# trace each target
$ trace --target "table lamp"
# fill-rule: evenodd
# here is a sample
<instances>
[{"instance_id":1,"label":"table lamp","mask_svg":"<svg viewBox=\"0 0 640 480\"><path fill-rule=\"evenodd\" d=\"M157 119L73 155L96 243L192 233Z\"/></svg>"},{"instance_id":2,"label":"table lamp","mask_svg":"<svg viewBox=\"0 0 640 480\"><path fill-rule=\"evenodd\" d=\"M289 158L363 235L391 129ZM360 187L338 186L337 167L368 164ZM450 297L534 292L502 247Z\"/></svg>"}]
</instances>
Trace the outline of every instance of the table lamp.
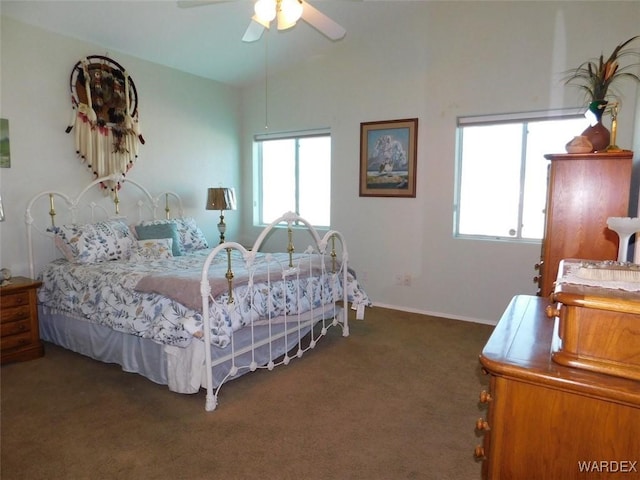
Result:
<instances>
[{"instance_id":1,"label":"table lamp","mask_svg":"<svg viewBox=\"0 0 640 480\"><path fill-rule=\"evenodd\" d=\"M224 210L236 210L236 200L234 188L219 187L215 188L213 187L208 189L206 209L209 210L220 210L220 221L217 226L220 234L220 243L224 243L225 237L226 225L224 221Z\"/></svg>"}]
</instances>

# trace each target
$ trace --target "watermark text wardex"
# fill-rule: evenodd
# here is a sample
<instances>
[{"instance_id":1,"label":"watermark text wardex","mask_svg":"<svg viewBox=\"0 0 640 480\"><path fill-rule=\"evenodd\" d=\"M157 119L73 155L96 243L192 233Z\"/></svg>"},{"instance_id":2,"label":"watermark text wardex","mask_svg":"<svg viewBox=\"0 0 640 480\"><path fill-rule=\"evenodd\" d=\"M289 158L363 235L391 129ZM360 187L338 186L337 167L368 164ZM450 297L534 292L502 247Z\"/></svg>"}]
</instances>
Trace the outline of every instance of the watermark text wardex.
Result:
<instances>
[{"instance_id":1,"label":"watermark text wardex","mask_svg":"<svg viewBox=\"0 0 640 480\"><path fill-rule=\"evenodd\" d=\"M620 473L638 473L638 460L587 460L585 461L578 461L579 472L597 472Z\"/></svg>"}]
</instances>

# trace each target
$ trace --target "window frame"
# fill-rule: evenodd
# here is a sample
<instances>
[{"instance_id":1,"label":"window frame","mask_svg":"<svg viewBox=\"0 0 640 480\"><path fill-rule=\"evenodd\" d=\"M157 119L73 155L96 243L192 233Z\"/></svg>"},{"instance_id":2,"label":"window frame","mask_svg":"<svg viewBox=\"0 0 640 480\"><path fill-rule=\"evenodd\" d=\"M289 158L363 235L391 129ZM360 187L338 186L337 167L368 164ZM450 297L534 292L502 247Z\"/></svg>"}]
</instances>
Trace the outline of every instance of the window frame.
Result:
<instances>
[{"instance_id":1,"label":"window frame","mask_svg":"<svg viewBox=\"0 0 640 480\"><path fill-rule=\"evenodd\" d=\"M264 141L281 140L296 140L294 173L295 175L295 212L299 214L300 202L299 194L300 188L299 141L302 139L322 137L327 137L332 151L332 137L330 127L297 131L287 131L283 132L255 134L253 138L254 180L254 195L256 200L253 203L253 222L254 226L263 227L269 224L263 219L263 202L264 198L263 185L263 179L264 169L263 164L262 145ZM321 230L330 228L331 220L331 210L329 207L329 225L312 224L313 227ZM329 186L329 196L328 201L331 202L331 180ZM301 226L301 222L294 222L293 226ZM329 164L331 168L332 156L330 153ZM282 226L276 226L276 228L282 228Z\"/></svg>"},{"instance_id":2,"label":"window frame","mask_svg":"<svg viewBox=\"0 0 640 480\"><path fill-rule=\"evenodd\" d=\"M461 116L456 117L456 131L453 216L453 235L454 239L509 242L519 244L541 244L542 239L522 237L522 223L524 207L525 185L525 172L527 165L527 131L529 123L556 120L585 119L585 108L564 108L525 112ZM521 124L522 133L518 205L518 211L517 234L513 236L460 233L460 204L462 184L463 153L462 148L464 127L500 125L498 124ZM545 190L545 209L546 207L546 188Z\"/></svg>"}]
</instances>

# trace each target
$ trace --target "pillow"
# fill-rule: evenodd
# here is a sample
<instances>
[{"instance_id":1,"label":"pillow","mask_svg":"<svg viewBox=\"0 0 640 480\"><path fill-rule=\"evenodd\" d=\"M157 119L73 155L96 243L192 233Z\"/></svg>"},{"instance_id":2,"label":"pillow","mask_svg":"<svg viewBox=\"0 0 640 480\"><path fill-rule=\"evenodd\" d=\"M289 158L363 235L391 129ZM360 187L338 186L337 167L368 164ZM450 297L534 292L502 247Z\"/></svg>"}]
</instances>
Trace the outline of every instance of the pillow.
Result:
<instances>
[{"instance_id":1,"label":"pillow","mask_svg":"<svg viewBox=\"0 0 640 480\"><path fill-rule=\"evenodd\" d=\"M176 220L182 244L182 250L188 252L208 248L208 243L202 231L198 227L194 218L190 217L184 217Z\"/></svg>"},{"instance_id":2,"label":"pillow","mask_svg":"<svg viewBox=\"0 0 640 480\"><path fill-rule=\"evenodd\" d=\"M208 248L208 243L202 231L198 227L194 218L190 217L180 217L182 218L145 221L140 224L144 226L153 225L159 225L171 223L176 225L180 242L179 247L182 253Z\"/></svg>"},{"instance_id":3,"label":"pillow","mask_svg":"<svg viewBox=\"0 0 640 480\"><path fill-rule=\"evenodd\" d=\"M128 227L122 220L109 220L90 224L72 224L51 228L55 235L55 243L69 262L80 264L90 264L113 260L128 259L130 255L134 242Z\"/></svg>"},{"instance_id":4,"label":"pillow","mask_svg":"<svg viewBox=\"0 0 640 480\"><path fill-rule=\"evenodd\" d=\"M146 225L142 224L135 227L138 240L157 239L164 239L168 238L172 239L172 252L173 256L178 256L182 255L179 237L176 224L172 222L165 222L167 223L152 224Z\"/></svg>"},{"instance_id":5,"label":"pillow","mask_svg":"<svg viewBox=\"0 0 640 480\"><path fill-rule=\"evenodd\" d=\"M165 259L173 257L172 250L173 239L169 238L159 239L139 240L131 252L130 261L135 262L141 262L147 260L154 260Z\"/></svg>"}]
</instances>

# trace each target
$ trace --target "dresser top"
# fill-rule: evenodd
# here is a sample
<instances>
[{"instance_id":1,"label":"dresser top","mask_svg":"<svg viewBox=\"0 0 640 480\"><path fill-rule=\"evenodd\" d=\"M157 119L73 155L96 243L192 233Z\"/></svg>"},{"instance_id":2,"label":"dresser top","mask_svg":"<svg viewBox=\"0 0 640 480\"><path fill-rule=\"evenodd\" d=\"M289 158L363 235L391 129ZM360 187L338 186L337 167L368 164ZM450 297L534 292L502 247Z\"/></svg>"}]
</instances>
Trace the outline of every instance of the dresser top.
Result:
<instances>
[{"instance_id":1,"label":"dresser top","mask_svg":"<svg viewBox=\"0 0 640 480\"><path fill-rule=\"evenodd\" d=\"M627 150L621 150L619 151L591 153L583 153L577 154L561 153L547 154L543 156L549 160L600 160L633 159L633 151Z\"/></svg>"},{"instance_id":2,"label":"dresser top","mask_svg":"<svg viewBox=\"0 0 640 480\"><path fill-rule=\"evenodd\" d=\"M640 382L560 365L553 361L551 355L555 319L547 317L546 308L551 304L548 299L536 296L518 295L513 298L480 355L480 363L491 374L569 391L584 395L640 406Z\"/></svg>"}]
</instances>

